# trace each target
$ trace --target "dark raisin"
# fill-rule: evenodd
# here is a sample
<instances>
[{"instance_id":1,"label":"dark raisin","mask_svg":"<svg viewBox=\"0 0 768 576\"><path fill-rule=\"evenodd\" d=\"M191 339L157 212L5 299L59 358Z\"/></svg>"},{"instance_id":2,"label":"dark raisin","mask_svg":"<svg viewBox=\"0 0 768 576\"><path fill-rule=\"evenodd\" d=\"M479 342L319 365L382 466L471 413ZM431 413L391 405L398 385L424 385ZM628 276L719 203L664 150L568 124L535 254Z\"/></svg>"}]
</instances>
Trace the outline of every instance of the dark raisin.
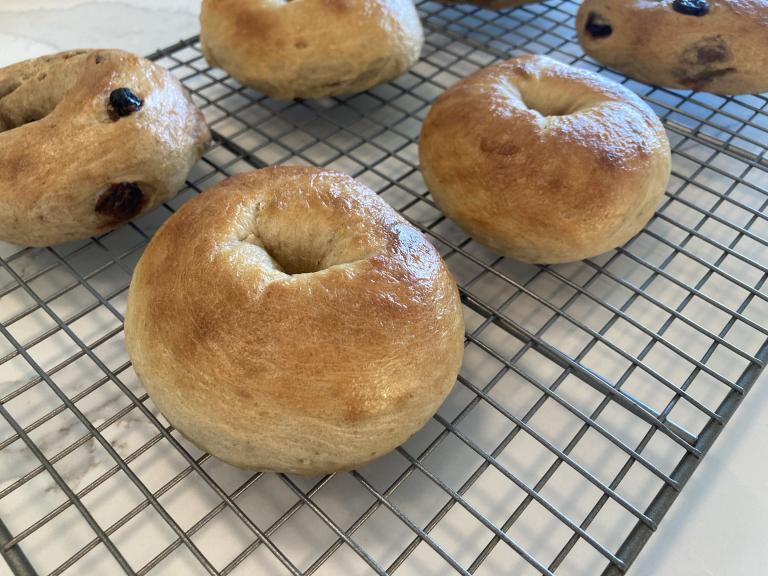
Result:
<instances>
[{"instance_id":1,"label":"dark raisin","mask_svg":"<svg viewBox=\"0 0 768 576\"><path fill-rule=\"evenodd\" d=\"M140 110L143 105L143 101L128 88L119 88L111 92L109 99L112 110L116 113L118 117L125 117Z\"/></svg>"},{"instance_id":2,"label":"dark raisin","mask_svg":"<svg viewBox=\"0 0 768 576\"><path fill-rule=\"evenodd\" d=\"M612 27L608 21L601 15L595 12L590 12L588 15L585 30L594 38L602 38L610 36L612 33Z\"/></svg>"},{"instance_id":3,"label":"dark raisin","mask_svg":"<svg viewBox=\"0 0 768 576\"><path fill-rule=\"evenodd\" d=\"M709 11L709 4L707 0L674 0L672 6L675 11L681 14L700 17L706 15Z\"/></svg>"},{"instance_id":4,"label":"dark raisin","mask_svg":"<svg viewBox=\"0 0 768 576\"><path fill-rule=\"evenodd\" d=\"M96 203L95 212L101 215L106 216L115 221L125 221L131 219L140 213L144 205L145 200L144 195L137 183L133 182L126 182L112 185L100 195Z\"/></svg>"},{"instance_id":5,"label":"dark raisin","mask_svg":"<svg viewBox=\"0 0 768 576\"><path fill-rule=\"evenodd\" d=\"M702 38L684 50L680 58L681 64L686 67L695 67L706 66L717 63L728 61L732 59L732 54L726 41L720 36L711 36Z\"/></svg>"},{"instance_id":6,"label":"dark raisin","mask_svg":"<svg viewBox=\"0 0 768 576\"><path fill-rule=\"evenodd\" d=\"M728 59L728 53L727 48L723 48L718 46L706 46L698 49L697 54L697 63L704 65L723 61Z\"/></svg>"},{"instance_id":7,"label":"dark raisin","mask_svg":"<svg viewBox=\"0 0 768 576\"><path fill-rule=\"evenodd\" d=\"M99 64L103 62L106 58L101 54L96 54L94 60L96 64Z\"/></svg>"}]
</instances>

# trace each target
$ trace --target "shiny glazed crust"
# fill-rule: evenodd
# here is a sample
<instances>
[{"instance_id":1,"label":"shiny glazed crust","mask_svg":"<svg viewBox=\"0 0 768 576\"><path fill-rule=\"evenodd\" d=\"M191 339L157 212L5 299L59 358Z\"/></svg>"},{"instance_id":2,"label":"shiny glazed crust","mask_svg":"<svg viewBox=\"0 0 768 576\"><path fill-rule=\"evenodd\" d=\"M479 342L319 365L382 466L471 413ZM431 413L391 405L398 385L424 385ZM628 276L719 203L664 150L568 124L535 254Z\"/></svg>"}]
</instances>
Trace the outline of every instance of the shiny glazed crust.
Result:
<instances>
[{"instance_id":1,"label":"shiny glazed crust","mask_svg":"<svg viewBox=\"0 0 768 576\"><path fill-rule=\"evenodd\" d=\"M523 56L479 71L456 84L438 98L424 122L420 138L420 160L425 181L440 208L473 237L503 255L527 262L550 263L573 261L591 257L623 244L643 228L662 198L670 173L670 152L667 138L659 119L638 97L618 84L543 56Z\"/></svg>"},{"instance_id":2,"label":"shiny glazed crust","mask_svg":"<svg viewBox=\"0 0 768 576\"><path fill-rule=\"evenodd\" d=\"M760 93L768 90L768 0L708 0L706 13L699 16L680 13L674 9L672 0L585 0L578 13L576 24L580 42L585 51L601 63L640 81L661 86L707 91L722 94ZM591 16L592 22L604 22L612 27L609 35L594 37L586 29Z\"/></svg>"},{"instance_id":3,"label":"shiny glazed crust","mask_svg":"<svg viewBox=\"0 0 768 576\"><path fill-rule=\"evenodd\" d=\"M188 171L201 155L210 137L204 119L179 83L164 69L135 55L113 50L85 50L67 52L25 61L0 70L0 240L23 245L45 246L88 237L106 232L168 200L181 188ZM110 103L110 93L119 88L128 88L144 101L141 109L124 117L118 117Z\"/></svg>"},{"instance_id":4,"label":"shiny glazed crust","mask_svg":"<svg viewBox=\"0 0 768 576\"><path fill-rule=\"evenodd\" d=\"M201 42L205 56L211 64L222 68L239 81L277 99L316 98L360 92L396 77L407 71L418 59L423 42L423 30L412 0L296 0L289 2L278 0L203 0L201 15Z\"/></svg>"},{"instance_id":5,"label":"shiny glazed crust","mask_svg":"<svg viewBox=\"0 0 768 576\"><path fill-rule=\"evenodd\" d=\"M315 474L354 468L395 448L425 424L453 386L463 354L463 316L457 287L435 248L374 193L346 175L313 168L275 167L233 177L185 204L155 235L135 270L130 289L125 325L126 341L133 364L152 399L173 425L201 448L236 466L253 469Z\"/></svg>"}]
</instances>

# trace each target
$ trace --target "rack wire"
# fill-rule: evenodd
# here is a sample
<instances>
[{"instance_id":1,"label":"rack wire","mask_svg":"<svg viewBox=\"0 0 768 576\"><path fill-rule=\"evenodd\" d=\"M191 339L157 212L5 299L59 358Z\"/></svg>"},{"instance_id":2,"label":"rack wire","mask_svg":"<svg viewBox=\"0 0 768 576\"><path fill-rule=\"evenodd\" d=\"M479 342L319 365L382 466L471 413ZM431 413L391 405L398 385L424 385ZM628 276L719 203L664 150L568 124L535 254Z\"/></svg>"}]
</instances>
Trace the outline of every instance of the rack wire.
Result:
<instances>
[{"instance_id":1,"label":"rack wire","mask_svg":"<svg viewBox=\"0 0 768 576\"><path fill-rule=\"evenodd\" d=\"M185 83L211 123L215 141L176 200L131 224L98 238L47 249L0 247L0 550L16 574L437 574L500 574L615 575L626 571L764 367L768 350L766 275L768 100L763 96L724 97L650 87L599 67L580 51L573 28L576 1L554 0L497 12L467 6L420 3L427 39L421 61L406 75L361 95L317 101L276 102L245 88L205 62L195 37L152 55ZM317 478L239 471L196 449L164 420L138 382L123 346L122 321L130 273L153 232L184 201L230 175L281 162L327 166L352 174L372 188L435 242L459 282L466 315L465 359L455 389L431 422L403 446L358 471ZM418 172L417 141L421 121L435 97L453 82L479 68L523 52L543 53L615 79L641 95L663 119L673 147L673 173L665 200L645 230L624 247L578 264L537 267L501 258L474 242L436 209Z\"/></svg>"}]
</instances>

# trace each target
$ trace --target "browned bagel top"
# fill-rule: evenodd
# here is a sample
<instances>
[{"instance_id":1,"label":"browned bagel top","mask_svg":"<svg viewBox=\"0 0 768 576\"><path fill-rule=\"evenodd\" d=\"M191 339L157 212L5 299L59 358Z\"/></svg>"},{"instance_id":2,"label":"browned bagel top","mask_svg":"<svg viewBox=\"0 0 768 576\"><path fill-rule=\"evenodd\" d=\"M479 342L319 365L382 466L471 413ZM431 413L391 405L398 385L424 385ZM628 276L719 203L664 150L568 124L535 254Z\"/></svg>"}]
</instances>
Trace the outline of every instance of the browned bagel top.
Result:
<instances>
[{"instance_id":1,"label":"browned bagel top","mask_svg":"<svg viewBox=\"0 0 768 576\"><path fill-rule=\"evenodd\" d=\"M418 58L423 42L423 29L412 0L295 0L291 1L257 0L204 0L201 12L201 41L206 58L213 64L222 67L237 79L276 98L314 98L359 91L403 73Z\"/></svg>"},{"instance_id":2,"label":"browned bagel top","mask_svg":"<svg viewBox=\"0 0 768 576\"><path fill-rule=\"evenodd\" d=\"M422 170L427 183L440 207L475 237L504 254L535 262L567 261L613 248L629 229L636 232L637 218L649 217L669 177L669 145L661 122L642 100L626 88L590 72L562 64L548 57L527 55L484 68L452 86L436 100L422 127L419 147Z\"/></svg>"},{"instance_id":3,"label":"browned bagel top","mask_svg":"<svg viewBox=\"0 0 768 576\"><path fill-rule=\"evenodd\" d=\"M131 286L126 324L127 341L136 368L151 393L162 395L157 403L183 421L204 419L217 430L215 438L237 438L247 443L260 428L270 430L269 435L287 435L300 421L344 437L348 443L379 446L403 434L409 435L429 417L452 385L463 348L462 314L457 288L435 248L374 193L348 176L318 168L273 167L234 177L185 204L156 234L138 265ZM162 398L183 396L183 407Z\"/></svg>"}]
</instances>

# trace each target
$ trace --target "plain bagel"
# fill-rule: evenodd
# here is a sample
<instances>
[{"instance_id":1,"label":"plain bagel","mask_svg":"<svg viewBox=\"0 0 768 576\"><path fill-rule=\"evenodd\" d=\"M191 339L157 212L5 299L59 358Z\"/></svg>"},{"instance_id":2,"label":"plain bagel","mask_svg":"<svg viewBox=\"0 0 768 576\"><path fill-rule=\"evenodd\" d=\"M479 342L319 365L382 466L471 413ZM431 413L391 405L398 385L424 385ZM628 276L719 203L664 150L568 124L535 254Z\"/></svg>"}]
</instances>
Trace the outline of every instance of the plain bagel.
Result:
<instances>
[{"instance_id":1,"label":"plain bagel","mask_svg":"<svg viewBox=\"0 0 768 576\"><path fill-rule=\"evenodd\" d=\"M130 288L125 325L126 343L136 371L153 400L169 421L194 443L231 464L250 469L317 474L356 467L393 449L426 424L453 386L463 354L463 315L457 287L436 250L426 239L373 192L344 174L313 168L275 167L233 177L185 204L155 235L136 267Z\"/></svg>"},{"instance_id":2,"label":"plain bagel","mask_svg":"<svg viewBox=\"0 0 768 576\"><path fill-rule=\"evenodd\" d=\"M200 157L210 137L204 119L181 86L168 71L142 58L117 50L81 50L33 59L0 69L0 240L23 245L45 246L105 233L176 195L189 170Z\"/></svg>"},{"instance_id":3,"label":"plain bagel","mask_svg":"<svg viewBox=\"0 0 768 576\"><path fill-rule=\"evenodd\" d=\"M640 81L665 87L704 90L720 94L760 93L768 90L768 0L585 0L579 10L576 23L580 43L587 53L601 63Z\"/></svg>"},{"instance_id":4,"label":"plain bagel","mask_svg":"<svg viewBox=\"0 0 768 576\"><path fill-rule=\"evenodd\" d=\"M401 75L409 69L418 59L423 42L423 30L412 0L203 0L201 15L201 43L206 58L211 64L222 68L242 83L277 99L316 98L360 92Z\"/></svg>"},{"instance_id":5,"label":"plain bagel","mask_svg":"<svg viewBox=\"0 0 768 576\"><path fill-rule=\"evenodd\" d=\"M638 233L650 218L663 196L670 173L670 150L665 131L655 114L632 92L613 82L542 56L523 56L480 70L449 88L434 104L422 127L419 150L424 179L439 207L473 237L503 255L527 262L554 263L579 260L599 254L621 245Z\"/></svg>"}]
</instances>

